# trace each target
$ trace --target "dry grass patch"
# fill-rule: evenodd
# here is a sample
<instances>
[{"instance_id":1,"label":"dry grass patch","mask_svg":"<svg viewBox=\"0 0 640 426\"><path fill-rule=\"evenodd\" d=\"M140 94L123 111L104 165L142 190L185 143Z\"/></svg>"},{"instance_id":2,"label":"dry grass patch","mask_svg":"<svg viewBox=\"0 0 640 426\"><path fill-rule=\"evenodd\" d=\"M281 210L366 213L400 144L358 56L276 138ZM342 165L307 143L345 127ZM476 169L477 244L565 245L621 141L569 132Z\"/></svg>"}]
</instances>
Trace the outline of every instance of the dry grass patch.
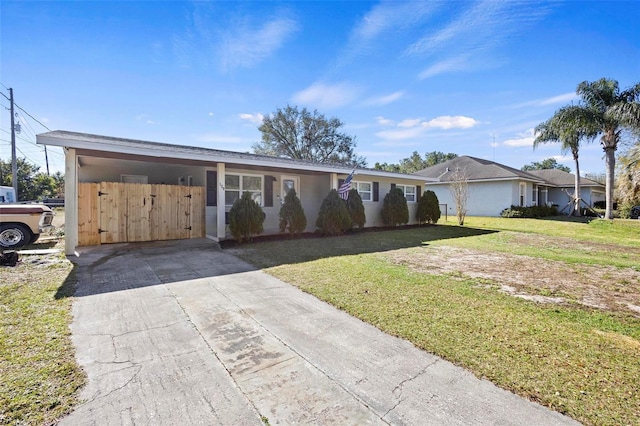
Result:
<instances>
[{"instance_id":1,"label":"dry grass patch","mask_svg":"<svg viewBox=\"0 0 640 426\"><path fill-rule=\"evenodd\" d=\"M77 402L78 389L84 384L84 374L75 361L74 351L70 337L71 305L72 281L69 276L72 272L73 266L61 253L39 256L22 256L19 264L14 267L0 267L0 378L0 424L52 424L71 410ZM58 247L62 249L63 241L42 241L28 248Z\"/></svg>"}]
</instances>

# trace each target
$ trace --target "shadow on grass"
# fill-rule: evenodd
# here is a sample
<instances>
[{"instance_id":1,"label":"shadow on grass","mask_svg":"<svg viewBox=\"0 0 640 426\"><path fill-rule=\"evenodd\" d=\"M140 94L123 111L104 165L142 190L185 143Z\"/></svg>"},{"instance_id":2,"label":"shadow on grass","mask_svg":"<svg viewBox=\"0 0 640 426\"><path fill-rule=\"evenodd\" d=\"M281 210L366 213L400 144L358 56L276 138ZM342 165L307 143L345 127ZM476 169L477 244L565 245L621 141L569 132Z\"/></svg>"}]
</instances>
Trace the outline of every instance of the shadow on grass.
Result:
<instances>
[{"instance_id":1,"label":"shadow on grass","mask_svg":"<svg viewBox=\"0 0 640 426\"><path fill-rule=\"evenodd\" d=\"M57 290L54 296L56 300L74 296L76 288L77 282L77 273L78 265L74 264L71 270L62 284Z\"/></svg>"},{"instance_id":2,"label":"shadow on grass","mask_svg":"<svg viewBox=\"0 0 640 426\"><path fill-rule=\"evenodd\" d=\"M306 262L328 257L363 254L387 251L427 245L431 241L476 236L495 233L500 231L455 226L439 225L425 225L421 226L410 226L392 229L385 228L371 229L340 236L320 236L316 234L304 234L293 238L283 235L257 238L251 243L239 244L235 242L223 242L222 247L251 264L259 268L266 268L280 265Z\"/></svg>"}]
</instances>

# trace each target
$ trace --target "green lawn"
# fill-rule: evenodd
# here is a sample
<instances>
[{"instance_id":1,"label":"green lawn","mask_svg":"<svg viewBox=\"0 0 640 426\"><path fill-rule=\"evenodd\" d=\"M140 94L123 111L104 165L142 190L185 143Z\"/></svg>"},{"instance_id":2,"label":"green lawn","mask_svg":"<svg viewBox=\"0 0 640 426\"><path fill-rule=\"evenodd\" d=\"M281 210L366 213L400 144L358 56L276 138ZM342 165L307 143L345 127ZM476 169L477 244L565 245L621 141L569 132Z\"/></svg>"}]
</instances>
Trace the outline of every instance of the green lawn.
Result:
<instances>
[{"instance_id":1,"label":"green lawn","mask_svg":"<svg viewBox=\"0 0 640 426\"><path fill-rule=\"evenodd\" d=\"M22 256L22 263L15 267L0 267L0 424L25 425L51 424L70 411L77 402L78 389L84 384L84 374L76 362L68 328L71 321L71 302L72 280L68 278L72 271L72 264L61 254L40 259L36 256Z\"/></svg>"},{"instance_id":2,"label":"green lawn","mask_svg":"<svg viewBox=\"0 0 640 426\"><path fill-rule=\"evenodd\" d=\"M447 273L420 270L411 260L443 247L464 248L467 253L488 253L494 256L525 254L531 256L541 271L564 264L568 269L607 268L613 264L621 276L635 271L640 262L640 221L593 221L589 223L569 221L486 218L468 218L463 228L450 224L310 240L299 239L251 244L236 248L231 251L272 274L392 334L409 340L418 347L441 356L501 386L588 424L636 424L640 414L640 319L630 311L589 308L576 303L542 304L524 300L500 292L500 279L473 278L465 274L465 268ZM614 282L606 285L617 285L615 291L638 292L637 283Z\"/></svg>"}]
</instances>

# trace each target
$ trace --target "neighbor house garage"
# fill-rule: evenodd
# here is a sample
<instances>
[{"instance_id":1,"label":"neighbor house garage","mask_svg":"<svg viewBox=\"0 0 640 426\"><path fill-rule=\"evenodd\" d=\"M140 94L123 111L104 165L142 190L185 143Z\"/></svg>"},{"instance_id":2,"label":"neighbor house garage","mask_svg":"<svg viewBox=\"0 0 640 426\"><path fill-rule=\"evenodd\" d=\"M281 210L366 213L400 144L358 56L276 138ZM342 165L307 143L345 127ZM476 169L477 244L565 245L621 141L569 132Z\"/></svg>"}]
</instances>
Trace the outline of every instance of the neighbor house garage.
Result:
<instances>
[{"instance_id":1,"label":"neighbor house garage","mask_svg":"<svg viewBox=\"0 0 640 426\"><path fill-rule=\"evenodd\" d=\"M313 231L322 201L331 189L335 189L352 171L351 167L190 146L160 143L64 131L54 131L37 135L37 144L63 147L65 151L66 254L72 255L78 246L95 245L108 243L208 237L218 241L230 238L227 214L233 203L243 192L249 192L265 213L264 234L279 233L278 215L281 203L289 189L296 189L307 217L308 231ZM402 189L408 202L410 223L415 223L415 212L425 181L436 180L417 176L366 169L355 169L352 185L362 196L367 219L365 227L382 226L381 210L384 197L394 187Z\"/></svg>"}]
</instances>

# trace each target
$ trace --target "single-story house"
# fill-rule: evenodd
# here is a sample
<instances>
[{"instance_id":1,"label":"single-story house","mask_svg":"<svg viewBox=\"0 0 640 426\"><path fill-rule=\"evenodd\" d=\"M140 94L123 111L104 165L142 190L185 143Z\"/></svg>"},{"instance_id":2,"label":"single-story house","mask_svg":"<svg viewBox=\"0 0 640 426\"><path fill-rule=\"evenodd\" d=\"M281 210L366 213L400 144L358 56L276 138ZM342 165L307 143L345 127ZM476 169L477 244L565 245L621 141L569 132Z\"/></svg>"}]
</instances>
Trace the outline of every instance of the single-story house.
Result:
<instances>
[{"instance_id":1,"label":"single-story house","mask_svg":"<svg viewBox=\"0 0 640 426\"><path fill-rule=\"evenodd\" d=\"M568 204L574 193L575 189L575 175L558 169L548 169L544 170L538 170L527 172L542 179L545 181L547 190L547 202L551 204L559 206L560 213L569 213L570 211ZM581 176L580 181L580 207L594 207L594 203L601 201L605 201L605 185Z\"/></svg>"},{"instance_id":2,"label":"single-story house","mask_svg":"<svg viewBox=\"0 0 640 426\"><path fill-rule=\"evenodd\" d=\"M288 189L296 189L307 218L307 231L313 231L322 201L331 189L336 189L352 171L352 167L221 150L144 141L64 131L53 131L37 135L37 144L63 147L65 152L65 216L66 254L73 255L78 246L123 242L205 237L220 241L230 237L227 214L234 201L244 192L250 192L265 212L264 234L279 234L279 210ZM353 176L352 187L358 190L365 207L366 227L383 226L381 212L384 196L394 187L402 189L408 202L410 223L414 223L417 206L426 179L421 176L357 168Z\"/></svg>"},{"instance_id":3,"label":"single-story house","mask_svg":"<svg viewBox=\"0 0 640 426\"><path fill-rule=\"evenodd\" d=\"M468 156L461 156L424 169L415 174L425 178L425 189L433 190L441 204L446 204L447 214L455 215L455 202L448 188L457 170L463 171L467 179L469 197L467 205L467 214L471 216L499 216L503 209L514 206L557 205L560 212L569 213L568 205L574 186L574 175L558 170L544 170L533 172L526 172L491 161ZM604 199L604 185L581 177L581 197L591 208L594 202Z\"/></svg>"}]
</instances>

